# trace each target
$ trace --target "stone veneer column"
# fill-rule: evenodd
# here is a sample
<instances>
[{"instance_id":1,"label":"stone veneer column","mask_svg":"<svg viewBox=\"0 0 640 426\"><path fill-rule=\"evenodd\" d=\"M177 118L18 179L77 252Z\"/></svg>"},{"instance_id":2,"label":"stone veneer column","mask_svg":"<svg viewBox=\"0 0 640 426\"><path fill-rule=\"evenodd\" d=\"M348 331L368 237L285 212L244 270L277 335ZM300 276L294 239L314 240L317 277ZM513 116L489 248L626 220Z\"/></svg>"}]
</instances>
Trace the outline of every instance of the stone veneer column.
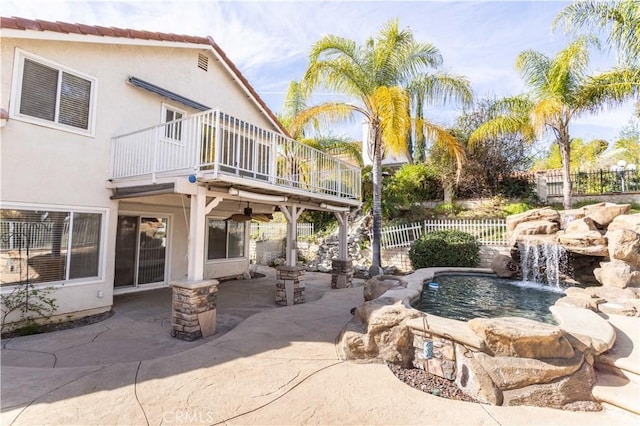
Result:
<instances>
[{"instance_id":1,"label":"stone veneer column","mask_svg":"<svg viewBox=\"0 0 640 426\"><path fill-rule=\"evenodd\" d=\"M216 327L216 310L218 286L218 280L204 280L200 281L188 281L171 283L173 292L172 317L172 325L171 336L183 340L192 341L202 337L206 337L214 334Z\"/></svg>"},{"instance_id":2,"label":"stone veneer column","mask_svg":"<svg viewBox=\"0 0 640 426\"><path fill-rule=\"evenodd\" d=\"M304 267L294 266L281 266L277 268L277 273L276 294L275 301L277 305L284 306L304 303L304 289L305 271Z\"/></svg>"},{"instance_id":3,"label":"stone veneer column","mask_svg":"<svg viewBox=\"0 0 640 426\"><path fill-rule=\"evenodd\" d=\"M352 288L353 274L352 259L332 259L332 273L331 288L335 289L346 288Z\"/></svg>"}]
</instances>

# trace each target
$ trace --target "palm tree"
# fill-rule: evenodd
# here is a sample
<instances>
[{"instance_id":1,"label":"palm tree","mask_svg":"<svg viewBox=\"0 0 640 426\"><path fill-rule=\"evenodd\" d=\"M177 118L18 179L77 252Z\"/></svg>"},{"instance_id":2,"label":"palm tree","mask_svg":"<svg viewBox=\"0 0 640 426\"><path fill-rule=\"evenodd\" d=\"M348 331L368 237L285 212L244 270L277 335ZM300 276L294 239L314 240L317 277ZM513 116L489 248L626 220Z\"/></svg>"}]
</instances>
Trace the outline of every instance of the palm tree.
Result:
<instances>
[{"instance_id":1,"label":"palm tree","mask_svg":"<svg viewBox=\"0 0 640 426\"><path fill-rule=\"evenodd\" d=\"M573 3L563 9L556 17L553 22L553 29L563 25L565 32L579 33L583 29L590 31L604 31L607 35L606 44L618 50L620 64L637 66L640 60L640 3L636 0L620 0L612 1L590 0L581 0Z\"/></svg>"},{"instance_id":2,"label":"palm tree","mask_svg":"<svg viewBox=\"0 0 640 426\"><path fill-rule=\"evenodd\" d=\"M417 163L426 161L426 146L427 136L431 136L434 140L447 150L456 150L449 153L457 160L461 160L463 151L458 144L446 137L446 133L440 127L424 118L424 109L426 105L444 104L451 101L467 106L471 104L473 97L469 82L466 77L442 72L437 72L430 74L422 74L413 79L407 87L415 116L415 138L413 158ZM462 164L458 164L459 171Z\"/></svg>"},{"instance_id":3,"label":"palm tree","mask_svg":"<svg viewBox=\"0 0 640 426\"><path fill-rule=\"evenodd\" d=\"M323 117L330 120L350 118L355 112L363 115L369 126L368 143L372 162L373 192L373 212L372 271L378 274L381 263L380 253L381 219L381 163L386 151L401 152L406 149L406 136L411 126L409 95L405 87L416 77L431 67L435 68L441 64L442 58L437 48L431 44L416 42L410 29L399 29L397 20L392 20L385 25L377 36L370 38L361 45L352 40L332 35L325 36L312 46L309 65L302 82L310 89L322 86L352 98L353 102L328 102L309 108L297 116L297 125L304 125L310 117Z\"/></svg>"},{"instance_id":4,"label":"palm tree","mask_svg":"<svg viewBox=\"0 0 640 426\"><path fill-rule=\"evenodd\" d=\"M631 70L625 69L613 70L594 76L588 74L589 53L588 48L591 43L595 43L593 38L584 36L577 39L551 58L537 51L529 50L520 53L516 62L516 67L531 90L529 96L508 99L498 104L503 110L501 115L478 128L470 137L472 142L507 132L521 132L526 141L542 135L547 130L551 131L559 148L563 167L563 203L565 210L572 207L572 194L570 178L570 140L569 127L572 120L581 115L598 111L605 106L613 106L621 104L638 93L639 85L637 76Z\"/></svg>"}]
</instances>

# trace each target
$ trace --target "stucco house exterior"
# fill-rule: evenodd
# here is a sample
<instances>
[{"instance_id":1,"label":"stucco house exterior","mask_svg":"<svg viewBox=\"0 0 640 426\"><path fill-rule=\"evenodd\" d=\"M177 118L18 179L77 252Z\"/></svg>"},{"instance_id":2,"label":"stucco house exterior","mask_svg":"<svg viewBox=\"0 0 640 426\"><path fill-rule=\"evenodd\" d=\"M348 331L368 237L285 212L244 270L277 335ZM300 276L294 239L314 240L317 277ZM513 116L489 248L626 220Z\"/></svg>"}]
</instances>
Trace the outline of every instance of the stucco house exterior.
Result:
<instances>
[{"instance_id":1,"label":"stucco house exterior","mask_svg":"<svg viewBox=\"0 0 640 426\"><path fill-rule=\"evenodd\" d=\"M292 140L258 94L211 38L15 18L1 18L1 144L0 289L4 294L27 280L36 286L54 286L59 316L67 318L103 312L111 308L114 294L167 286L173 282L192 282L240 275L248 271L249 219L267 220L275 210L282 211L289 221L287 264L295 266L295 223L303 209L334 211L341 222L342 257L346 256L346 211L360 203L360 169Z\"/></svg>"}]
</instances>

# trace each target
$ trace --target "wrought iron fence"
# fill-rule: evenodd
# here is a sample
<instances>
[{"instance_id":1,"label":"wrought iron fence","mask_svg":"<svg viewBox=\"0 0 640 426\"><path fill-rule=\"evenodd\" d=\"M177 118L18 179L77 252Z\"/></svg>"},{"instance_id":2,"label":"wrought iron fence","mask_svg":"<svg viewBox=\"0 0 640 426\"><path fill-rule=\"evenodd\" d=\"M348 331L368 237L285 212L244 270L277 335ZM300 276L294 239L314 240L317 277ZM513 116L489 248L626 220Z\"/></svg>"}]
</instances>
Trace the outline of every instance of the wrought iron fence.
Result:
<instances>
[{"instance_id":1,"label":"wrought iron fence","mask_svg":"<svg viewBox=\"0 0 640 426\"><path fill-rule=\"evenodd\" d=\"M615 171L603 170L588 172L581 172L571 173L570 177L572 184L572 191L574 195L589 195L613 193L617 193L640 192L640 170L635 169L633 170ZM548 175L547 176L547 193L551 196L558 196L562 195L562 175L558 174Z\"/></svg>"}]
</instances>

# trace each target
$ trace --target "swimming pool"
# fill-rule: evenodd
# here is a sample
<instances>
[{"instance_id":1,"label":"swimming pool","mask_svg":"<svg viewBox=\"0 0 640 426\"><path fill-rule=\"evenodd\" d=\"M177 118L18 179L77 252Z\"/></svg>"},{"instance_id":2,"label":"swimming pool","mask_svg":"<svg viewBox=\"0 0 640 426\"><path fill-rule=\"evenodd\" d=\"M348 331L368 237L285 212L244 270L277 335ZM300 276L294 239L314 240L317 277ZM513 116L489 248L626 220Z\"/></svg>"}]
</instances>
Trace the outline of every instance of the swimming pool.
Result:
<instances>
[{"instance_id":1,"label":"swimming pool","mask_svg":"<svg viewBox=\"0 0 640 426\"><path fill-rule=\"evenodd\" d=\"M425 283L419 300L413 303L413 307L424 312L447 318L465 321L479 317L488 318L510 316L524 317L538 321L555 324L553 317L548 308L564 295L564 288L539 284L502 279L491 275L438 274L432 281Z\"/></svg>"}]
</instances>

